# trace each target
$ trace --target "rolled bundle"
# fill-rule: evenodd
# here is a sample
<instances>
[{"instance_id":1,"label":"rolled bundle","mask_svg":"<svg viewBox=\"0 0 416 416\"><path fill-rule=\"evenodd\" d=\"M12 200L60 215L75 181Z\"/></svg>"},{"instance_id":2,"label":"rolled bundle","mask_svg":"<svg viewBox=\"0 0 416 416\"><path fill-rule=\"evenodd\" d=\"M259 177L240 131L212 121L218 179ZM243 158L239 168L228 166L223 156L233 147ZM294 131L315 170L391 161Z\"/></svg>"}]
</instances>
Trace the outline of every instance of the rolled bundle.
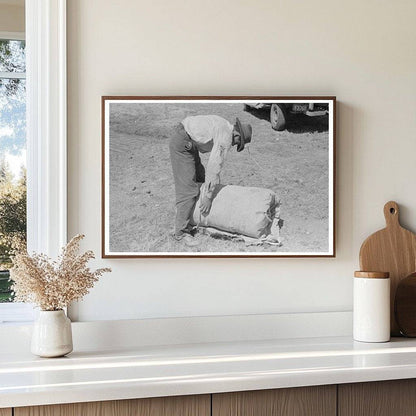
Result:
<instances>
[{"instance_id":1,"label":"rolled bundle","mask_svg":"<svg viewBox=\"0 0 416 416\"><path fill-rule=\"evenodd\" d=\"M268 189L253 187L246 187L234 185L217 185L212 202L211 210L207 216L200 215L199 202L198 200L193 215L193 220L194 224L205 227L212 227L221 230L254 238L263 238L269 236L277 226L280 212L280 201L275 193Z\"/></svg>"}]
</instances>

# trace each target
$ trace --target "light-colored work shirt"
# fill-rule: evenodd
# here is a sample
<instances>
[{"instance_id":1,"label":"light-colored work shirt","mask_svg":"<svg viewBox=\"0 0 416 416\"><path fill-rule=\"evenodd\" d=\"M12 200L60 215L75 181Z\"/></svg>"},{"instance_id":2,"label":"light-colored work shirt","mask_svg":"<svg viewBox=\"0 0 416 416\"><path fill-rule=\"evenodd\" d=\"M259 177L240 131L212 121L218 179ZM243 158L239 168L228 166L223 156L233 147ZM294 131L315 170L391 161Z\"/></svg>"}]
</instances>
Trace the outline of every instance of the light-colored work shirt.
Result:
<instances>
[{"instance_id":1,"label":"light-colored work shirt","mask_svg":"<svg viewBox=\"0 0 416 416\"><path fill-rule=\"evenodd\" d=\"M234 126L225 119L216 115L200 115L198 116L191 116L184 119L182 123L186 131L190 137L195 143L198 150L203 154L211 151L206 170L205 183L201 193L211 199L216 185L220 183L220 173L224 163L227 153L232 145Z\"/></svg>"}]
</instances>

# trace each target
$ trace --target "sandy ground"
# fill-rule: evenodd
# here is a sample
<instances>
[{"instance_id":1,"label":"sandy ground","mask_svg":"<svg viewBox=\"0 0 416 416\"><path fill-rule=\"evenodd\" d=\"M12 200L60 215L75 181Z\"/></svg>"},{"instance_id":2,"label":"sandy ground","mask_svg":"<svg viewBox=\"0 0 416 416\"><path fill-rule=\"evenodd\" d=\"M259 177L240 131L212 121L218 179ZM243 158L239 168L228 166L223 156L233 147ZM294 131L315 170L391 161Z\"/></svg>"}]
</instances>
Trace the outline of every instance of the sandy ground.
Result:
<instances>
[{"instance_id":1,"label":"sandy ground","mask_svg":"<svg viewBox=\"0 0 416 416\"><path fill-rule=\"evenodd\" d=\"M328 250L328 134L326 117L309 118L300 114L289 119L288 130L277 132L272 129L265 113L243 111L243 104L138 104L112 103L111 107L110 134L110 250L120 252L245 252L316 252ZM199 114L218 114L233 123L237 115L242 122L252 123L253 139L249 149L237 154L235 148L229 152L222 175L222 183L262 187L274 190L281 200L281 218L285 221L281 231L283 242L282 247L246 247L244 243L220 240L200 235L201 243L197 248L189 248L182 242L176 242L168 235L172 232L175 212L175 200L168 145L172 127L186 116ZM202 162L206 165L208 155L202 155Z\"/></svg>"}]
</instances>

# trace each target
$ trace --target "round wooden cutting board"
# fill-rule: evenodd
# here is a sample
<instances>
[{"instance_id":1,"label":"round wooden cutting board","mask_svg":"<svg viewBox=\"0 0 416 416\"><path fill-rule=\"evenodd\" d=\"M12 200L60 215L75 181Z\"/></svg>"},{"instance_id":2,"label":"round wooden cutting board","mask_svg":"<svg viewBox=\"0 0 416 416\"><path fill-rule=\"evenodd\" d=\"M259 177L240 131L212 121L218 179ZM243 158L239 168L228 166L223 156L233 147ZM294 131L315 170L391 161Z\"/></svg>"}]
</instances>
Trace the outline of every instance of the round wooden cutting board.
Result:
<instances>
[{"instance_id":1,"label":"round wooden cutting board","mask_svg":"<svg viewBox=\"0 0 416 416\"><path fill-rule=\"evenodd\" d=\"M416 235L401 226L399 220L399 207L396 202L390 201L385 204L384 209L384 214L386 222L386 228L378 231L367 238L362 244L359 257L361 271L377 271L390 273L391 287L391 313L391 335L395 336L400 335L400 331L395 319L394 310L394 303L396 291L399 281L416 271Z\"/></svg>"}]
</instances>

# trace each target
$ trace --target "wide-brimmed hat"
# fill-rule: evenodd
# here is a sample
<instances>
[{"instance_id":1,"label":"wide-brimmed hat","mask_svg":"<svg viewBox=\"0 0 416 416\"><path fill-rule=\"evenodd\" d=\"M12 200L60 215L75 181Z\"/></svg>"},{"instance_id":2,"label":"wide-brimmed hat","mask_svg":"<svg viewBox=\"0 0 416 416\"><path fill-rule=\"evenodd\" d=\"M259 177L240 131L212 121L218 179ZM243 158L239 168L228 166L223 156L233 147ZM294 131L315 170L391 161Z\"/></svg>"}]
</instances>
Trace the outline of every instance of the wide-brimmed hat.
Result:
<instances>
[{"instance_id":1,"label":"wide-brimmed hat","mask_svg":"<svg viewBox=\"0 0 416 416\"><path fill-rule=\"evenodd\" d=\"M238 132L240 135L240 140L237 146L237 151L240 152L244 149L246 143L250 143L251 142L252 134L252 126L249 124L240 122L239 118L236 118L236 120L235 127Z\"/></svg>"}]
</instances>

